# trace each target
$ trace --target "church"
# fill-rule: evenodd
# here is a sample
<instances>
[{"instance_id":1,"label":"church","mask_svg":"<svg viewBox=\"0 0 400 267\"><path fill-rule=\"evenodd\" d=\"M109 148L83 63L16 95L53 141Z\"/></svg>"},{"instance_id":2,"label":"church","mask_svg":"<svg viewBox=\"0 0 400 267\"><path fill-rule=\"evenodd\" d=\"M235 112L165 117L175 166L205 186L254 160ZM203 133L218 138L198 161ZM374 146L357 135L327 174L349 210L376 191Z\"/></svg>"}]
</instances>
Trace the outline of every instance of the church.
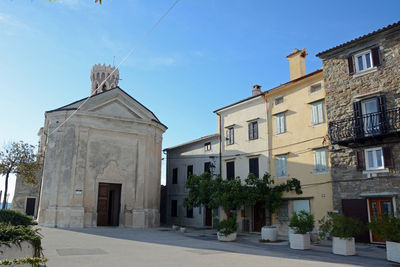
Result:
<instances>
[{"instance_id":1,"label":"church","mask_svg":"<svg viewBox=\"0 0 400 267\"><path fill-rule=\"evenodd\" d=\"M94 65L90 72L91 86L91 96L53 110L45 112L45 123L40 132L39 152L43 154L43 168L41 176L40 195L38 199L38 217L39 225L51 227L85 227L108 226L141 227L158 227L160 219L160 191L162 135L167 129L152 112L134 98L118 87L119 71L114 67L103 65Z\"/></svg>"}]
</instances>

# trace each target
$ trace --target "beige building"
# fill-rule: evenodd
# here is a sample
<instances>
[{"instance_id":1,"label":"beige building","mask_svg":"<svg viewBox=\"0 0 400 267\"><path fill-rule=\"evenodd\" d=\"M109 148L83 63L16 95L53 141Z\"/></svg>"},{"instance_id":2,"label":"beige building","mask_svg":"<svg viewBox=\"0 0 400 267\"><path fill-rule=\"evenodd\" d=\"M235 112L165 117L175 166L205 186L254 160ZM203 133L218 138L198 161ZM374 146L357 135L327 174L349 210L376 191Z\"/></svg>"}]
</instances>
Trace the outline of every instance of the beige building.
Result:
<instances>
[{"instance_id":1,"label":"beige building","mask_svg":"<svg viewBox=\"0 0 400 267\"><path fill-rule=\"evenodd\" d=\"M301 182L303 194L288 193L284 194L285 201L277 211L273 219L273 223L279 226L280 234L287 234L289 218L294 211L305 210L311 212L317 221L328 214L326 213L333 210L332 197L332 190L330 166L328 158L328 140L327 136L328 130L325 103L325 92L323 80L323 70L318 70L306 75L305 64L306 51L295 49L287 58L290 64L290 81L264 93L264 97L267 103L268 117L268 146L269 152L268 156L271 174L276 184L284 182L289 178L297 178Z\"/></svg>"},{"instance_id":2,"label":"beige building","mask_svg":"<svg viewBox=\"0 0 400 267\"><path fill-rule=\"evenodd\" d=\"M103 226L147 227L159 226L161 151L162 135L166 128L151 111L118 87L119 76L117 71L106 81L100 90L95 90L115 68L108 66L95 65L91 73L92 87L91 96L87 101L83 99L57 109L46 112L41 145L44 155L44 161L38 217L40 225L55 227L80 227ZM75 111L74 117L68 117Z\"/></svg>"}]
</instances>

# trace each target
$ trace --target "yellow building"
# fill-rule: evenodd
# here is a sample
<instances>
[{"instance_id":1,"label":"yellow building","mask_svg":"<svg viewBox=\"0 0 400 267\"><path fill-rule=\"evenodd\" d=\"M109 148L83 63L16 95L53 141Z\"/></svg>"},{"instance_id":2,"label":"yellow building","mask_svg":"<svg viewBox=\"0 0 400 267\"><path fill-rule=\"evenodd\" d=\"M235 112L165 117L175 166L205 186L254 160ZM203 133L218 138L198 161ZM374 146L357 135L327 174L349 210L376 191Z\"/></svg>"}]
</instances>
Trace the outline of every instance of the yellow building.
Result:
<instances>
[{"instance_id":1,"label":"yellow building","mask_svg":"<svg viewBox=\"0 0 400 267\"><path fill-rule=\"evenodd\" d=\"M294 211L304 210L309 211L314 215L316 221L320 219L333 209L332 198L332 187L328 151L327 128L325 102L325 94L323 82L323 70L318 70L306 75L305 70L305 63L306 51L296 49L287 58L290 63L290 81L277 87L267 91L263 95L267 105L268 131L267 135L268 151L268 157L271 175L277 185L293 177L301 181L303 194L288 193L284 194L285 201L273 216L273 224L279 225L279 234L287 235L289 219Z\"/></svg>"}]
</instances>

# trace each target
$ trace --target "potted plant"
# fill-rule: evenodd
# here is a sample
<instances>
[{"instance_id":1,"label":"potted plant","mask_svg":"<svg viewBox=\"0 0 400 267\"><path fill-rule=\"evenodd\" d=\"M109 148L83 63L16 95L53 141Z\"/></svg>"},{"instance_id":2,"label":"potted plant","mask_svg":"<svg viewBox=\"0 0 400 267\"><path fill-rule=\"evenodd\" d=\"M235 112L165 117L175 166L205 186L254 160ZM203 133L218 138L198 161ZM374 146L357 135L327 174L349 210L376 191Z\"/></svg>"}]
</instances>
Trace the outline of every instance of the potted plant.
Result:
<instances>
[{"instance_id":1,"label":"potted plant","mask_svg":"<svg viewBox=\"0 0 400 267\"><path fill-rule=\"evenodd\" d=\"M294 233L290 233L289 239L290 243L290 248L303 250L307 249L311 249L310 236L309 232L313 231L314 225L314 220L313 215L303 210L302 210L297 213L295 211L290 219L289 227L293 229Z\"/></svg>"},{"instance_id":2,"label":"potted plant","mask_svg":"<svg viewBox=\"0 0 400 267\"><path fill-rule=\"evenodd\" d=\"M181 229L180 228L182 225L181 220L179 219L177 220L173 223L172 228L173 231L177 231Z\"/></svg>"},{"instance_id":3,"label":"potted plant","mask_svg":"<svg viewBox=\"0 0 400 267\"><path fill-rule=\"evenodd\" d=\"M332 252L335 254L348 256L357 254L356 253L354 236L362 234L366 229L365 225L359 220L354 218L344 216L343 214L330 214L328 219L323 218L319 221L320 225L320 231L319 235L321 239L325 239L328 235L332 237Z\"/></svg>"},{"instance_id":4,"label":"potted plant","mask_svg":"<svg viewBox=\"0 0 400 267\"><path fill-rule=\"evenodd\" d=\"M235 241L237 237L237 233L236 232L238 227L236 221L236 216L232 215L227 219L225 219L219 222L217 227L218 233L217 231L217 236L219 241L226 242Z\"/></svg>"},{"instance_id":5,"label":"potted plant","mask_svg":"<svg viewBox=\"0 0 400 267\"><path fill-rule=\"evenodd\" d=\"M187 229L187 227L183 225L180 225L180 232L185 233L186 233Z\"/></svg>"},{"instance_id":6,"label":"potted plant","mask_svg":"<svg viewBox=\"0 0 400 267\"><path fill-rule=\"evenodd\" d=\"M400 263L400 218L392 216L381 216L380 218L376 218L372 220L372 221L369 225L369 227L374 234L378 237L386 240L386 248L387 260L395 262Z\"/></svg>"}]
</instances>

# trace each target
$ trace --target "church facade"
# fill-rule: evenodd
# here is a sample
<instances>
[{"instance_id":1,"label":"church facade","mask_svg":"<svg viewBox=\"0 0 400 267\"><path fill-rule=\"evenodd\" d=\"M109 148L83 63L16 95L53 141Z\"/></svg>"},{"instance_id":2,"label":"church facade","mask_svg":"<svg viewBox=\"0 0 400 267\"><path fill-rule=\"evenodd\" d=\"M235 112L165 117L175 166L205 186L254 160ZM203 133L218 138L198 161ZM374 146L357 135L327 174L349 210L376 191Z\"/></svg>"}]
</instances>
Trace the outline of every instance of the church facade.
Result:
<instances>
[{"instance_id":1,"label":"church facade","mask_svg":"<svg viewBox=\"0 0 400 267\"><path fill-rule=\"evenodd\" d=\"M40 150L43 151L44 160L39 203L38 220L40 225L51 227L84 227L107 226L143 227L155 227L159 225L160 187L162 135L167 129L151 111L118 87L119 74L117 69L105 82L106 77L115 70L113 66L95 65L91 72L92 85L90 98L81 100L45 113L45 122L42 132Z\"/></svg>"}]
</instances>

